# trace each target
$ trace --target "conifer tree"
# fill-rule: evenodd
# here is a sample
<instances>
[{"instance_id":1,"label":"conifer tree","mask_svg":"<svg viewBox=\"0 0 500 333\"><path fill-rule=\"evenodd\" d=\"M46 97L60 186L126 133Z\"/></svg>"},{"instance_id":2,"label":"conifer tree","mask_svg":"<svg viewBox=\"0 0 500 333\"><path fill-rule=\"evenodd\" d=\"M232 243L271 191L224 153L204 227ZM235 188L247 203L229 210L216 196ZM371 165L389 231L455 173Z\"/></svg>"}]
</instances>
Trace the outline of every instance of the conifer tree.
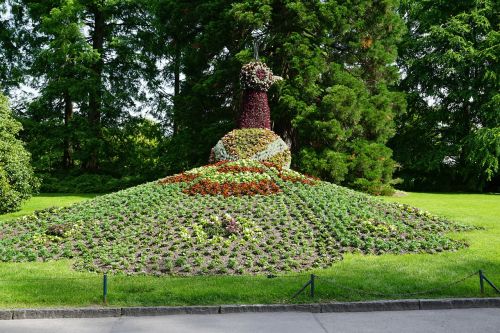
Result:
<instances>
[{"instance_id":1,"label":"conifer tree","mask_svg":"<svg viewBox=\"0 0 500 333\"><path fill-rule=\"evenodd\" d=\"M408 112L398 119L398 134L392 142L397 158L402 165L406 188L432 190L478 190L493 189L500 184L499 169L500 147L500 87L498 77L499 69L498 54L500 54L499 9L498 1L483 0L440 2L425 0L421 1L405 1L401 11L405 13L408 27L408 33L401 48L400 64L404 71L405 79L400 83L408 98Z\"/></svg>"},{"instance_id":2,"label":"conifer tree","mask_svg":"<svg viewBox=\"0 0 500 333\"><path fill-rule=\"evenodd\" d=\"M397 69L394 65L397 54L396 46L404 30L403 24L396 11L398 1L356 1L348 4L338 1L246 1L233 6L233 12L241 25L263 30L263 51L267 63L285 80L278 97L274 99L271 105L275 131L290 142L295 153L295 163L301 170L334 182L379 194L391 191L392 175L395 165L386 142L394 133L394 116L404 110L404 97L390 88L398 78Z\"/></svg>"},{"instance_id":3,"label":"conifer tree","mask_svg":"<svg viewBox=\"0 0 500 333\"><path fill-rule=\"evenodd\" d=\"M56 168L71 168L75 165L89 172L110 168L109 164L113 154L106 138L120 131L125 121L131 117L130 111L136 109L136 105L148 101L141 87L141 80L152 66L149 58L141 53L142 45L139 35L147 31L147 21L144 3L140 1L61 0L51 1L15 0L26 9L21 13L30 19L30 25L20 26L35 37L25 39L24 43L30 47L29 70L26 74L37 79L33 81L41 95L30 105L24 116L37 122L26 121L31 142L38 141L34 148L38 161L49 155L56 149L61 152ZM48 130L55 134L52 138L44 134Z\"/></svg>"}]
</instances>

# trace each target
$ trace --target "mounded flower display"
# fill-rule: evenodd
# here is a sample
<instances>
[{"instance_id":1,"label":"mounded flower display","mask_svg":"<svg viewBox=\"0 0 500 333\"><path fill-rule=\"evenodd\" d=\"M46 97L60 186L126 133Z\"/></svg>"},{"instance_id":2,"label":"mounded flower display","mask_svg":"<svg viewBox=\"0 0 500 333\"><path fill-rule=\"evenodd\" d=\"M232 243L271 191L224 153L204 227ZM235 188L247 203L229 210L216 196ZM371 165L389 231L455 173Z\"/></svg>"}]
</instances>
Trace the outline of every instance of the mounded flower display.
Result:
<instances>
[{"instance_id":1,"label":"mounded flower display","mask_svg":"<svg viewBox=\"0 0 500 333\"><path fill-rule=\"evenodd\" d=\"M291 159L290 150L283 140L271 130L266 91L276 79L263 63L250 63L242 69L242 84L245 89L240 129L233 130L222 138L211 151L212 164L60 209L47 209L3 224L0 234L0 261L10 262L72 259L77 270L132 274L174 275L217 274L265 274L305 270L330 266L347 253L379 254L388 253L413 253L451 251L465 247L466 242L446 237L448 232L472 229L406 205L387 203L373 197L289 170Z\"/></svg>"},{"instance_id":2,"label":"mounded flower display","mask_svg":"<svg viewBox=\"0 0 500 333\"><path fill-rule=\"evenodd\" d=\"M240 129L234 130L225 135L214 147L212 150L209 162L213 163L221 161L236 161L242 159L248 159L267 162L277 165L282 168L290 168L291 156L290 150L284 141L276 134L268 129L258 128L250 128L248 129Z\"/></svg>"},{"instance_id":3,"label":"mounded flower display","mask_svg":"<svg viewBox=\"0 0 500 333\"><path fill-rule=\"evenodd\" d=\"M265 163L249 160L232 162L223 162L196 169L63 208L43 210L2 225L0 236L0 261L43 261L63 259L72 259L77 270L115 273L166 275L272 274L326 267L341 259L344 254L353 252L369 254L438 252L455 250L466 246L465 242L446 237L447 232L471 229L412 207L384 202L376 198Z\"/></svg>"}]
</instances>

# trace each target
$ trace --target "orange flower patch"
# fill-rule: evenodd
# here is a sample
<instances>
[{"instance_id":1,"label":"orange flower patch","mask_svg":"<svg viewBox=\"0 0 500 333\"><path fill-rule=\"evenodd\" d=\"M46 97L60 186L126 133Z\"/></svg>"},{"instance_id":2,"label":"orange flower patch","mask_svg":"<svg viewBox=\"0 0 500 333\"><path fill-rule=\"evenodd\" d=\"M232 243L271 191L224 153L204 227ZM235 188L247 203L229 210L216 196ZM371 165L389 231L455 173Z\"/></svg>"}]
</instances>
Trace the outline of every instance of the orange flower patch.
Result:
<instances>
[{"instance_id":1,"label":"orange flower patch","mask_svg":"<svg viewBox=\"0 0 500 333\"><path fill-rule=\"evenodd\" d=\"M236 196L270 195L283 192L279 184L284 185L276 180L281 179L289 182L306 184L313 186L319 183L319 179L283 169L279 166L270 162L240 163L225 161L220 161L209 166L209 168L200 168L194 173L182 173L159 180L158 183L164 185L175 183L182 183L186 185L182 192L189 195L221 195L225 197ZM269 177L262 177L262 175L268 175ZM226 175L221 177L222 173Z\"/></svg>"},{"instance_id":2,"label":"orange flower patch","mask_svg":"<svg viewBox=\"0 0 500 333\"><path fill-rule=\"evenodd\" d=\"M239 183L231 182L219 183L208 180L202 180L188 188L183 190L184 193L191 195L199 194L204 195L223 195L224 197L235 196L269 195L281 192L281 190L273 181L265 180L250 182L243 182Z\"/></svg>"},{"instance_id":3,"label":"orange flower patch","mask_svg":"<svg viewBox=\"0 0 500 333\"><path fill-rule=\"evenodd\" d=\"M265 161L261 161L260 163L269 168L273 167L280 171L282 170L282 167L281 166L274 163L269 162Z\"/></svg>"},{"instance_id":4,"label":"orange flower patch","mask_svg":"<svg viewBox=\"0 0 500 333\"><path fill-rule=\"evenodd\" d=\"M317 180L310 177L303 177L305 178L299 177L289 176L281 174L280 173L280 178L285 181L289 181L294 183L298 183L298 182L309 185L315 185L317 184Z\"/></svg>"},{"instance_id":5,"label":"orange flower patch","mask_svg":"<svg viewBox=\"0 0 500 333\"><path fill-rule=\"evenodd\" d=\"M233 173L246 172L257 173L261 174L264 173L264 169L257 167L241 166L235 165L223 165L217 169L218 172L223 173Z\"/></svg>"},{"instance_id":6,"label":"orange flower patch","mask_svg":"<svg viewBox=\"0 0 500 333\"><path fill-rule=\"evenodd\" d=\"M199 175L193 174L187 174L183 173L181 174L175 175L164 178L158 181L161 184L182 183L180 182L190 182L198 177L199 177Z\"/></svg>"},{"instance_id":7,"label":"orange flower patch","mask_svg":"<svg viewBox=\"0 0 500 333\"><path fill-rule=\"evenodd\" d=\"M231 161L220 161L207 165L210 166L220 166L228 163Z\"/></svg>"}]
</instances>

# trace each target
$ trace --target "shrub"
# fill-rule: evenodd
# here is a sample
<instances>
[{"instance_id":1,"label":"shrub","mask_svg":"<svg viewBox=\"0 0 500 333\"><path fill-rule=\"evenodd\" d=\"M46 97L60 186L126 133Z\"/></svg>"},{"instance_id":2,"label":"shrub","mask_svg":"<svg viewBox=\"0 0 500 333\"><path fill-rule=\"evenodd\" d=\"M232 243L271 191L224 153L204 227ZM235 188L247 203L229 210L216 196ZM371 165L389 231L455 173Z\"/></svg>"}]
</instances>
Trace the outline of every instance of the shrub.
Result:
<instances>
[{"instance_id":1,"label":"shrub","mask_svg":"<svg viewBox=\"0 0 500 333\"><path fill-rule=\"evenodd\" d=\"M8 106L8 102L6 97L0 94L0 213L12 212L19 209L22 202L30 198L33 192L37 190L38 186L38 181L30 164L30 155L26 150L23 144L16 136L22 128L20 123L14 119Z\"/></svg>"},{"instance_id":2,"label":"shrub","mask_svg":"<svg viewBox=\"0 0 500 333\"><path fill-rule=\"evenodd\" d=\"M44 176L41 191L51 193L108 193L124 189L144 182L148 180L141 176L128 176L120 178L115 178L109 175L93 174L86 173L82 174L72 173L66 174L57 174Z\"/></svg>"}]
</instances>

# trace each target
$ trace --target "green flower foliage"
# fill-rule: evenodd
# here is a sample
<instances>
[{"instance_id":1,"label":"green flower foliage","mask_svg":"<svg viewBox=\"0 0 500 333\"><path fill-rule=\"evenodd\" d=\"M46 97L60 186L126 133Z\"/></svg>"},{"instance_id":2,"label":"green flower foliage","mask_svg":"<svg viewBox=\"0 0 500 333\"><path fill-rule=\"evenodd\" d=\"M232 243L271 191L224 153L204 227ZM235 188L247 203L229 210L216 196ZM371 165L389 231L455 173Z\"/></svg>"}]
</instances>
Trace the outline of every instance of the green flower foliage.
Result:
<instances>
[{"instance_id":1,"label":"green flower foliage","mask_svg":"<svg viewBox=\"0 0 500 333\"><path fill-rule=\"evenodd\" d=\"M30 197L32 193L38 186L38 182L30 165L30 154L26 151L22 142L15 137L21 129L21 125L13 118L9 108L7 98L0 94L0 213L12 212L19 209L21 203Z\"/></svg>"},{"instance_id":2,"label":"green flower foliage","mask_svg":"<svg viewBox=\"0 0 500 333\"><path fill-rule=\"evenodd\" d=\"M285 142L276 134L269 130L261 128L246 128L244 129L237 129L230 132L221 139L212 150L211 162L226 161L234 161L242 159L251 159L266 162L270 162L284 168L289 168L291 161L291 154L289 149Z\"/></svg>"},{"instance_id":3,"label":"green flower foliage","mask_svg":"<svg viewBox=\"0 0 500 333\"><path fill-rule=\"evenodd\" d=\"M326 182L316 181L314 185L273 177L283 191L269 195L236 196L187 194L182 191L192 185L193 179L184 175L185 181L178 177L174 181L149 183L59 209L48 209L3 224L0 242L0 260L7 262L56 260L63 258L73 258L77 270L133 274L178 275L209 274L263 274L304 270L328 266L341 259L343 254L353 252L370 254L438 252L455 250L466 246L465 242L446 238L446 232L471 229L405 205L385 203L376 198ZM239 168L251 168L260 163L248 161L221 165L226 173ZM208 166L185 173L213 177L214 166ZM263 174L255 169L254 174Z\"/></svg>"}]
</instances>

